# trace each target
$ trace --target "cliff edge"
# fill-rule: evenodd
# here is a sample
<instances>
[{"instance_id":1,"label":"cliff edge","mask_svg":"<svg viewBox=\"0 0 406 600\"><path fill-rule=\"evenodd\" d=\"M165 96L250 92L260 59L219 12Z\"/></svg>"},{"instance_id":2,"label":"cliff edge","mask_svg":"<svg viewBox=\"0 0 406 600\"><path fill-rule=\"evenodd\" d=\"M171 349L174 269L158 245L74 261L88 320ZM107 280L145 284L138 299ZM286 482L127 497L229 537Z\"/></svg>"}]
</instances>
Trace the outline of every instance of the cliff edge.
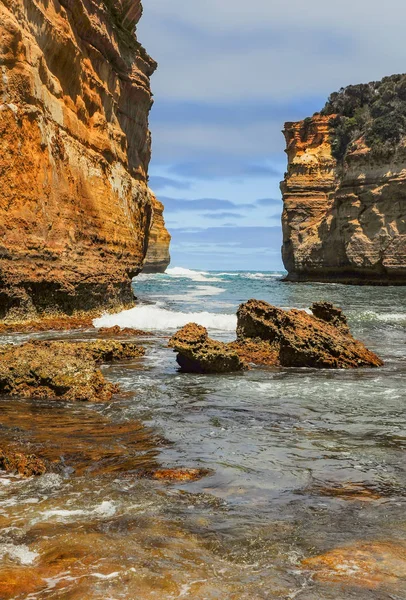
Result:
<instances>
[{"instance_id":1,"label":"cliff edge","mask_svg":"<svg viewBox=\"0 0 406 600\"><path fill-rule=\"evenodd\" d=\"M149 79L157 66L136 39L134 31L142 12L141 0L0 0L0 318L12 318L55 311L71 314L75 311L117 307L133 302L130 279L142 270L148 246L151 254L150 232L159 225L162 240L169 244L169 237L162 234L164 227L162 208L156 211L156 201L146 184L151 144L147 118L152 104ZM162 269L169 252L161 252L158 269Z\"/></svg>"},{"instance_id":2,"label":"cliff edge","mask_svg":"<svg viewBox=\"0 0 406 600\"><path fill-rule=\"evenodd\" d=\"M287 147L288 169L281 187L284 202L283 221L283 258L289 281L325 281L358 284L379 284L406 285L406 75L396 75L377 82L345 88L332 95L321 113L303 121L286 123L284 131Z\"/></svg>"}]
</instances>

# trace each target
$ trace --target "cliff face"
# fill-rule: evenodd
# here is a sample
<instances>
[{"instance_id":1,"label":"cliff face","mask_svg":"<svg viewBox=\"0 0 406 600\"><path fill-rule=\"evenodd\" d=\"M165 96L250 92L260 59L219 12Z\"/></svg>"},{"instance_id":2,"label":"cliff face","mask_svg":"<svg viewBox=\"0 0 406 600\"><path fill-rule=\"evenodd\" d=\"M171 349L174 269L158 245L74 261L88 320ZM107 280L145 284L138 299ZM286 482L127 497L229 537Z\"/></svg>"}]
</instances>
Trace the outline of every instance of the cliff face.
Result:
<instances>
[{"instance_id":1,"label":"cliff face","mask_svg":"<svg viewBox=\"0 0 406 600\"><path fill-rule=\"evenodd\" d=\"M158 201L156 197L152 195L153 207L153 215L152 226L148 238L148 246L143 268L143 273L164 273L170 262L170 257L169 250L171 237L166 229L163 214L164 207L162 203Z\"/></svg>"},{"instance_id":2,"label":"cliff face","mask_svg":"<svg viewBox=\"0 0 406 600\"><path fill-rule=\"evenodd\" d=\"M383 123L364 119L364 132L351 114L342 122L336 114L318 115L297 123L286 123L284 132L287 145L288 171L281 185L284 200L283 223L283 260L288 273L287 280L340 281L347 283L394 284L406 285L406 147L400 135L390 139L367 138Z\"/></svg>"},{"instance_id":3,"label":"cliff face","mask_svg":"<svg viewBox=\"0 0 406 600\"><path fill-rule=\"evenodd\" d=\"M37 313L56 309L68 313L100 307L113 307L133 301L130 279L141 270L149 243L149 233L159 227L161 246L170 239L165 235L161 208L155 211L156 202L147 185L147 173L150 156L150 134L148 128L148 115L152 103L149 82L156 65L135 38L134 28L142 12L140 0L0 0L0 318L32 312ZM164 252L161 247L158 269L162 268L165 261Z\"/></svg>"}]
</instances>

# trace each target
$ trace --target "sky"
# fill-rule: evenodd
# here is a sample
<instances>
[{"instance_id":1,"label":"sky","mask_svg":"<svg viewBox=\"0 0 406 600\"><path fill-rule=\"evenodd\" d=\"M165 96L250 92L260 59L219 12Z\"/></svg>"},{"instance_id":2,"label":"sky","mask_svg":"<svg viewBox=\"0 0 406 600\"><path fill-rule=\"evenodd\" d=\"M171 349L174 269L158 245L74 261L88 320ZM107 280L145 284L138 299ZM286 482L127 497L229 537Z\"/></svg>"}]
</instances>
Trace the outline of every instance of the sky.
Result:
<instances>
[{"instance_id":1,"label":"sky","mask_svg":"<svg viewBox=\"0 0 406 600\"><path fill-rule=\"evenodd\" d=\"M172 265L195 269L222 270L279 270L283 268L280 251L282 202L279 186L286 169L285 145L282 131L284 122L302 119L321 109L330 93L349 84L381 79L385 75L404 72L406 64L406 44L404 40L406 5L398 0L342 0L338 3L318 0L281 2L276 0L144 0L144 16L138 26L138 38L159 65L152 79L154 102L150 118L153 143L150 170L150 186L165 206L165 220L172 237L171 251Z\"/></svg>"}]
</instances>

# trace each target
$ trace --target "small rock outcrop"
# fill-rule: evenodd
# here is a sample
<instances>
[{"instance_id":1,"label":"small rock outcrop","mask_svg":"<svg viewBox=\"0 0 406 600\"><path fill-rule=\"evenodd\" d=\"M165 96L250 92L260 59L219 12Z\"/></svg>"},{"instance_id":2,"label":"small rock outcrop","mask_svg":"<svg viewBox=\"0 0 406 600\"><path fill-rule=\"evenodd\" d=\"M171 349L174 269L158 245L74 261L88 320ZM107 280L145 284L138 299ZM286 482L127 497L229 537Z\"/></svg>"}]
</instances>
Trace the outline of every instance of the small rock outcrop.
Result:
<instances>
[{"instance_id":1,"label":"small rock outcrop","mask_svg":"<svg viewBox=\"0 0 406 600\"><path fill-rule=\"evenodd\" d=\"M142 13L141 0L2 0L0 7L0 319L16 320L51 313L69 314L103 308L114 309L134 303L130 280L142 270L148 249L147 265L150 270L162 270L169 262L168 246L170 238L165 229L161 205L148 187L148 169L151 152L151 138L148 126L148 117L152 102L150 78L157 66L138 41L134 32Z\"/></svg>"},{"instance_id":2,"label":"small rock outcrop","mask_svg":"<svg viewBox=\"0 0 406 600\"><path fill-rule=\"evenodd\" d=\"M207 330L203 327L192 323L185 326L172 337L168 345L178 353L177 361L183 371L198 373L221 373L245 370L249 364L273 366L324 368L340 369L383 366L382 360L352 336L346 318L341 309L328 302L319 302L312 305L313 315L298 309L284 310L271 305L263 301L251 300L240 306L237 315L237 340L229 343L218 342L209 338Z\"/></svg>"},{"instance_id":3,"label":"small rock outcrop","mask_svg":"<svg viewBox=\"0 0 406 600\"><path fill-rule=\"evenodd\" d=\"M288 161L287 172L281 186L284 201L282 254L289 281L318 281L367 284L406 285L406 94L406 75L394 75L377 82L345 88L332 95L322 112L299 122L286 122L284 131Z\"/></svg>"},{"instance_id":4,"label":"small rock outcrop","mask_svg":"<svg viewBox=\"0 0 406 600\"><path fill-rule=\"evenodd\" d=\"M0 470L3 470L9 473L18 474L24 477L38 476L44 474L47 469L44 461L33 454L28 454L10 449L4 449L0 448Z\"/></svg>"},{"instance_id":5,"label":"small rock outcrop","mask_svg":"<svg viewBox=\"0 0 406 600\"><path fill-rule=\"evenodd\" d=\"M190 323L185 326L172 337L169 344L177 353L177 361L182 371L192 373L224 373L240 371L244 370L245 364L240 358L236 351L228 344L212 340L208 336L207 329L194 323Z\"/></svg>"},{"instance_id":6,"label":"small rock outcrop","mask_svg":"<svg viewBox=\"0 0 406 600\"><path fill-rule=\"evenodd\" d=\"M239 341L243 343L247 340L254 340L266 341L276 352L277 364L287 367L340 368L375 367L381 366L383 362L360 342L353 337L346 326L346 321L340 310L327 303L314 305L317 312L325 317L321 319L302 310L282 310L263 301L251 300L240 306L238 311L237 336Z\"/></svg>"},{"instance_id":7,"label":"small rock outcrop","mask_svg":"<svg viewBox=\"0 0 406 600\"><path fill-rule=\"evenodd\" d=\"M52 398L75 401L109 401L114 393L119 391L119 387L107 381L97 366L99 364L143 356L145 350L136 344L111 340L100 340L91 342L51 342L47 341L29 342L19 346L4 346L0 348L0 394L25 397Z\"/></svg>"}]
</instances>

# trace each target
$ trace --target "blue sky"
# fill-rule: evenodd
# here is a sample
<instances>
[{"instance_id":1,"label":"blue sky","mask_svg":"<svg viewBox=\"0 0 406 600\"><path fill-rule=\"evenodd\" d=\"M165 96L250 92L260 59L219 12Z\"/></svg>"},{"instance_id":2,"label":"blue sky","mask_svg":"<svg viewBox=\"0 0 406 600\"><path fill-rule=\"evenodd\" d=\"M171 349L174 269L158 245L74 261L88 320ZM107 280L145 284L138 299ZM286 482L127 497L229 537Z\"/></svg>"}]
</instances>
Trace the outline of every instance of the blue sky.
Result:
<instances>
[{"instance_id":1,"label":"blue sky","mask_svg":"<svg viewBox=\"0 0 406 600\"><path fill-rule=\"evenodd\" d=\"M281 237L280 218L282 207L279 185L286 168L282 130L285 121L302 119L321 109L330 93L345 85L379 79L385 75L406 71L406 46L404 39L405 5L397 0L387 0L384 4L375 0L341 0L339 4L316 0L292 0L288 3L272 0L207 0L200 2L184 0L145 0L143 17L138 27L138 38L160 65L151 82L155 100L150 121L153 138L153 157L150 169L150 185L166 206L165 219L172 236L172 265L200 269L240 269L273 270L282 268L280 253Z\"/></svg>"}]
</instances>

